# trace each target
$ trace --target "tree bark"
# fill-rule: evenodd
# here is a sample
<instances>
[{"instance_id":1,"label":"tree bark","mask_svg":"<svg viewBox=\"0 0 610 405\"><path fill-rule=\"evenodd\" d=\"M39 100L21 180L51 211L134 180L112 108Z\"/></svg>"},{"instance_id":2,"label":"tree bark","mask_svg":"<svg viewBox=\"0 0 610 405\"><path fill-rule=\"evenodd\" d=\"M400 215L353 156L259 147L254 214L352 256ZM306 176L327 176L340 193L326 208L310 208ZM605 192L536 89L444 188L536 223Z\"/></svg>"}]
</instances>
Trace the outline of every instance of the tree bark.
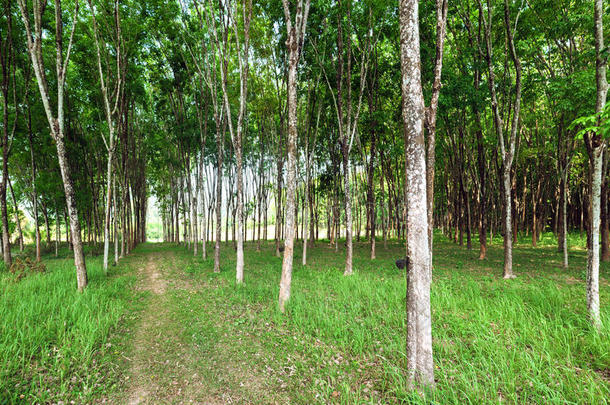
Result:
<instances>
[{"instance_id":1,"label":"tree bark","mask_svg":"<svg viewBox=\"0 0 610 405\"><path fill-rule=\"evenodd\" d=\"M589 156L591 172L590 203L590 233L591 243L588 251L587 270L587 305L589 316L594 327L599 331L601 327L599 292L599 238L600 216L600 197L602 177L602 163L605 144L601 134L587 134L586 141ZM601 114L606 102L608 87L606 75L606 59L603 53L604 48L603 27L603 0L595 0L594 9L596 62L596 85L597 89L596 106L596 113Z\"/></svg>"},{"instance_id":2,"label":"tree bark","mask_svg":"<svg viewBox=\"0 0 610 405\"><path fill-rule=\"evenodd\" d=\"M400 0L399 7L402 80L402 115L404 127L405 142L407 217L408 224L407 247L408 268L407 273L407 382L413 388L434 385L434 373L432 353L430 290L431 283L429 234L427 210L424 125L425 113L421 81L421 71L419 35L418 0Z\"/></svg>"}]
</instances>

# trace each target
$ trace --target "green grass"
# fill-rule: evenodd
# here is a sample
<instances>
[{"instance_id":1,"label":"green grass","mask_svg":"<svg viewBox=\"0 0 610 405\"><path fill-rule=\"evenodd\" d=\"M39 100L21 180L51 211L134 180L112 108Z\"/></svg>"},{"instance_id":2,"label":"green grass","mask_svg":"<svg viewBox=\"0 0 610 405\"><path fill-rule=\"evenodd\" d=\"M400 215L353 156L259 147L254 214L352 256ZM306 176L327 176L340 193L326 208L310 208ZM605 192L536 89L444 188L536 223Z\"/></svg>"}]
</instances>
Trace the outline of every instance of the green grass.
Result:
<instances>
[{"instance_id":1,"label":"green grass","mask_svg":"<svg viewBox=\"0 0 610 405\"><path fill-rule=\"evenodd\" d=\"M165 347L168 382L172 382L172 364L182 364L204 387L207 396L223 403L228 397L238 403L372 403L471 404L490 403L607 403L610 393L610 263L601 263L602 332L592 330L586 316L585 293L586 252L579 235L570 235L570 270L561 270L562 258L551 235L544 234L537 248L531 248L530 239L522 235L514 250L515 281L501 279L503 253L499 236L489 246L488 259L479 262L476 240L471 251L436 234L432 292L433 331L436 389L421 396L408 391L404 378L405 358L405 277L393 264L404 253L403 245L393 240L386 251L378 242L377 260L370 261L367 243L356 244L353 277L343 277L344 249L337 254L325 241L308 250L308 266L301 266L301 245L296 249L291 301L284 316L276 309L282 259L275 257L273 242L265 243L261 252L255 252L255 244L246 244L245 285L235 286L235 253L230 243L222 246L222 273L212 273L213 259L194 258L184 247L166 244L147 244L139 247L105 278L98 257L87 257L91 284L83 295L76 292L73 265L65 249L59 259L45 258L49 273L30 276L16 284L8 273L0 273L0 403L94 402L122 389L124 357L130 355L132 319L139 314L138 301L154 302L134 288L135 269L151 252L160 251L159 264L170 282L163 308L170 318L176 357L171 357L171 346ZM156 372L154 378L166 378Z\"/></svg>"},{"instance_id":2,"label":"green grass","mask_svg":"<svg viewBox=\"0 0 610 405\"><path fill-rule=\"evenodd\" d=\"M100 258L87 258L89 286L84 293L77 293L74 265L67 250L63 249L59 258L45 255L46 273L27 276L19 282L14 282L12 275L6 272L0 273L0 365L0 404L11 403L46 403L72 400L81 403L100 396L115 384L117 377L112 369L111 359L117 356L116 342L112 338L111 332L116 329L127 308L130 299L133 278L127 275L126 265L111 269L112 276L107 278L103 275Z\"/></svg>"},{"instance_id":3,"label":"green grass","mask_svg":"<svg viewBox=\"0 0 610 405\"><path fill-rule=\"evenodd\" d=\"M322 243L309 250L308 267L300 266L300 248L296 253L291 302L286 315L279 314L276 308L281 260L273 256L273 246L269 243L260 254L250 244L246 249L246 281L244 286L234 286L234 249L223 248L223 272L219 275L211 273L212 261L193 258L183 250L185 276L203 283L199 293L179 297L186 336L203 352L213 355L227 346L254 369L273 370L266 374L268 388L282 392L295 403L499 403L605 403L610 397L610 325L608 264L603 263L601 292L603 328L599 334L590 328L586 314L584 277L585 253L582 249L570 252L571 269L566 272L560 269L561 257L554 246L531 248L525 239L515 247L515 280L502 280L502 246L490 245L489 260L479 261L476 249L469 251L438 235L435 248L435 264L432 294L434 351L437 387L423 398L408 391L404 378L405 356L405 276L394 268L393 261L404 249L394 242L387 251L378 243L378 260L370 261L366 244L356 245L354 262L355 276L342 277L344 255Z\"/></svg>"}]
</instances>

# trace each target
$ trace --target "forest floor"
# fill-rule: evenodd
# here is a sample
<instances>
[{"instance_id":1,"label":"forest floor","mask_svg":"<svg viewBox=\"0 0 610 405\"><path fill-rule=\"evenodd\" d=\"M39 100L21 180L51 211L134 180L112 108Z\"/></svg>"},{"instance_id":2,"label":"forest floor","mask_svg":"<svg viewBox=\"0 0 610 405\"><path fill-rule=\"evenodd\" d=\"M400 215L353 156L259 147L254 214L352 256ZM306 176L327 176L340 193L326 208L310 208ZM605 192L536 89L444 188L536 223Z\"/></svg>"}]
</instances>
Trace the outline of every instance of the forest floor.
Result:
<instances>
[{"instance_id":1,"label":"forest floor","mask_svg":"<svg viewBox=\"0 0 610 405\"><path fill-rule=\"evenodd\" d=\"M479 262L476 240L471 251L438 234L436 239L432 297L436 390L419 397L408 390L404 381L405 303L405 278L392 263L405 249L399 242L378 243L377 259L370 261L368 243L356 243L353 277L342 277L344 253L321 241L308 251L308 266L301 266L301 247L296 249L291 302L284 316L276 310L281 258L275 257L273 242L264 243L260 253L253 242L246 245L245 284L237 286L234 280L235 252L231 243L221 246L221 273L213 273L213 259L196 257L183 246L168 244L143 244L112 269L109 277L102 275L100 258L91 252L87 259L91 283L84 294L75 292L73 268L67 250L58 259L45 255L46 273L29 276L17 283L6 272L0 274L0 403L62 403L198 404L427 403L608 403L610 386L610 263L601 264L602 332L592 331L586 316L584 279L586 252L577 246L570 251L570 270L564 271L552 236L546 234L535 249L525 238L516 245L514 255L516 280L502 280L502 240L495 238L486 260ZM581 238L574 234L569 246L583 245Z\"/></svg>"}]
</instances>

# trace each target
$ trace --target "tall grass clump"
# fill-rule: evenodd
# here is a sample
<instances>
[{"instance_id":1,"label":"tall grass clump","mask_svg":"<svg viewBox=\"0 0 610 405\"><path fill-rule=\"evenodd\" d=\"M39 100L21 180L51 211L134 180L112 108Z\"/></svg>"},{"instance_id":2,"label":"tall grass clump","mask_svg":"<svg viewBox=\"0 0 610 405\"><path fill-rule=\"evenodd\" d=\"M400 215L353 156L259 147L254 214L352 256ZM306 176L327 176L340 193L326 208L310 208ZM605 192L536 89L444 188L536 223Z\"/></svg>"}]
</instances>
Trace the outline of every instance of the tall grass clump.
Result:
<instances>
[{"instance_id":1,"label":"tall grass clump","mask_svg":"<svg viewBox=\"0 0 610 405\"><path fill-rule=\"evenodd\" d=\"M83 403L108 388L107 384L112 383L106 357L114 350L109 340L111 330L116 327L126 308L132 278L120 274L123 270L116 270L114 275L108 278L104 276L99 258L87 259L90 284L83 293L77 293L73 261L69 259L46 259L47 272L29 275L17 282L6 271L0 274L0 368L0 403L45 403L70 400Z\"/></svg>"}]
</instances>

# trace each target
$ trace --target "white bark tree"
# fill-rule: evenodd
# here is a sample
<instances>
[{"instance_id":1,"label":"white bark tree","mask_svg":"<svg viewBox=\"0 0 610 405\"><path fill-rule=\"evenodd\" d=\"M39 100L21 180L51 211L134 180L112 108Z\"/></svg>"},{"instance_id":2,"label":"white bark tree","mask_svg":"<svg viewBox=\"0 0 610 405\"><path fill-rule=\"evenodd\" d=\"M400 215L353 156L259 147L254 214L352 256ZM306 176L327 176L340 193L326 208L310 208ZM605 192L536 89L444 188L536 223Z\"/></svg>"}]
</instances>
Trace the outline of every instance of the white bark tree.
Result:
<instances>
[{"instance_id":1,"label":"white bark tree","mask_svg":"<svg viewBox=\"0 0 610 405\"><path fill-rule=\"evenodd\" d=\"M590 244L587 259L587 307L592 324L598 331L601 327L599 292L599 265L600 259L599 248L600 216L602 172L602 164L604 151L606 146L601 134L586 133L584 140L589 157L590 175L590 212L591 216L590 227ZM595 0L594 9L596 65L596 85L597 89L596 100L596 113L599 114L598 125L601 119L601 113L606 103L608 84L606 75L607 61L604 55L603 20L603 0Z\"/></svg>"},{"instance_id":2,"label":"white bark tree","mask_svg":"<svg viewBox=\"0 0 610 405\"><path fill-rule=\"evenodd\" d=\"M70 36L65 56L63 48L63 26L61 0L55 0L55 40L57 87L55 109L53 110L48 84L47 75L44 65L42 46L43 16L46 6L46 0L33 0L33 28L30 19L30 14L27 0L18 0L19 7L26 31L28 53L31 59L45 113L47 117L52 138L55 142L67 205L77 278L77 287L79 291L83 291L87 285L87 271L83 252L79 220L70 168L64 138L64 89L67 69L75 31L79 5L78 1L75 2Z\"/></svg>"},{"instance_id":3,"label":"white bark tree","mask_svg":"<svg viewBox=\"0 0 610 405\"><path fill-rule=\"evenodd\" d=\"M294 248L295 226L296 170L297 116L297 69L302 50L310 4L310 0L298 0L293 20L289 0L282 0L287 32L287 38L286 45L289 53L288 62L288 137L287 150L288 154L286 186L285 230L284 251L279 296L279 308L281 312L285 312L285 306L290 297Z\"/></svg>"},{"instance_id":4,"label":"white bark tree","mask_svg":"<svg viewBox=\"0 0 610 405\"><path fill-rule=\"evenodd\" d=\"M220 19L224 25L222 35L222 44L219 37L214 16L207 18L216 44L216 49L219 53L221 63L220 80L227 123L236 158L236 189L237 221L238 225L237 236L236 267L236 280L238 284L243 283L244 273L244 197L243 154L243 132L246 109L249 62L249 35L252 10L251 0L244 0L242 13L243 21L243 44L240 39L235 15L239 11L237 5L233 6L232 2L220 2ZM228 89L228 71L230 55L229 30L233 29L236 50L238 54L238 63L240 82L239 110L236 129L233 124ZM212 2L210 0L208 9L213 10Z\"/></svg>"},{"instance_id":5,"label":"white bark tree","mask_svg":"<svg viewBox=\"0 0 610 405\"><path fill-rule=\"evenodd\" d=\"M224 152L225 121L224 116L224 109L218 102L217 61L215 52L209 52L206 43L206 39L202 36L200 40L201 45L200 54L202 60L200 61L194 50L189 47L189 51L191 55L200 77L206 84L209 90L212 103L212 111L216 129L217 158L215 183L216 191L215 201L209 200L215 203L216 224L214 258L214 272L220 272L220 250L221 228L222 186L222 168ZM208 11L205 4L201 4L196 0L194 4L199 20L201 27L208 29L211 25L208 15Z\"/></svg>"},{"instance_id":6,"label":"white bark tree","mask_svg":"<svg viewBox=\"0 0 610 405\"><path fill-rule=\"evenodd\" d=\"M112 202L115 197L112 192L113 176L113 161L116 144L116 140L115 119L120 115L119 106L119 102L122 92L125 72L122 57L123 39L122 41L119 8L119 1L115 0L114 5L114 10L115 36L114 41L116 70L114 88L111 95L108 90L109 79L104 73L102 62L102 47L100 47L100 41L96 17L97 12L93 4L92 0L88 0L92 15L94 41L96 46L97 64L106 121L108 128L108 139L102 134L102 138L108 154L106 172L106 193L104 227L104 243L103 266L104 274L108 273L110 234L111 210ZM108 66L105 71L109 71ZM107 49L105 45L103 49Z\"/></svg>"},{"instance_id":7,"label":"white bark tree","mask_svg":"<svg viewBox=\"0 0 610 405\"><path fill-rule=\"evenodd\" d=\"M432 349L430 291L431 278L426 195L426 170L424 129L425 111L421 80L421 69L419 35L418 0L399 0L401 62L402 74L402 112L405 140L407 220L407 256L408 260L407 277L407 379L411 387L428 386L434 385L434 374Z\"/></svg>"}]
</instances>

